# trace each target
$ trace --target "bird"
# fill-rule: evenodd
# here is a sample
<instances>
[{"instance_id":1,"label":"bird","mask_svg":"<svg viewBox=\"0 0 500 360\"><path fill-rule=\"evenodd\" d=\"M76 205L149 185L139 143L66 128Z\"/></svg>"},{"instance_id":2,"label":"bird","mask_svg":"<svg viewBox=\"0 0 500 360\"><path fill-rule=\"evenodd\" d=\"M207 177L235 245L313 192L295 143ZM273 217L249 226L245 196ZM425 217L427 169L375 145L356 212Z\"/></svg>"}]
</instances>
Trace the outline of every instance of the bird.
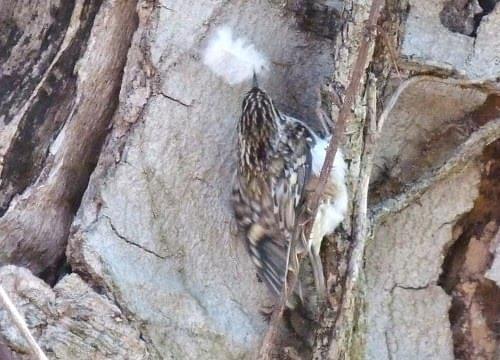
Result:
<instances>
[{"instance_id":1,"label":"bird","mask_svg":"<svg viewBox=\"0 0 500 360\"><path fill-rule=\"evenodd\" d=\"M345 217L348 205L348 193L346 183L346 165L341 150L337 151L332 169L309 235L306 239L304 225L310 215L311 198L317 186L331 135L323 136L316 132L304 121L288 115L280 111L269 94L259 86L257 75L268 72L270 67L266 58L256 50L254 45L241 38L235 39L230 28L224 27L218 30L205 49L204 62L214 73L230 85L238 84L253 78L252 86L243 98L240 117L237 128L237 167L233 183L231 201L236 223L259 277L277 298L283 293L298 293L303 301L303 282L299 280L295 288L287 289L289 276L298 276L300 268L300 259L307 257L311 263L315 286L318 296L323 299L326 294L326 286L320 252L322 240L325 236L333 233Z\"/></svg>"}]
</instances>

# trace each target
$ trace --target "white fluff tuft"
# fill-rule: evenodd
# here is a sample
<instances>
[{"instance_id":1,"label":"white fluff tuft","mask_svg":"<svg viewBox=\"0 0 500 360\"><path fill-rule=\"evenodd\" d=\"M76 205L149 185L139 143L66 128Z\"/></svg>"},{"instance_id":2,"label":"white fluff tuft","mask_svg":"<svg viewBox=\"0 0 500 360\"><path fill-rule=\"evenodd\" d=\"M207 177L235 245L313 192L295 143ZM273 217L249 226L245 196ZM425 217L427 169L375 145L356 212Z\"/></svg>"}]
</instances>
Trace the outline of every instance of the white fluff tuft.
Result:
<instances>
[{"instance_id":1,"label":"white fluff tuft","mask_svg":"<svg viewBox=\"0 0 500 360\"><path fill-rule=\"evenodd\" d=\"M268 63L265 57L255 49L254 44L247 44L243 38L234 39L231 30L227 27L223 27L218 30L216 35L209 43L204 53L203 62L216 74L222 77L231 86L252 78L254 72L257 74L262 71L268 69Z\"/></svg>"}]
</instances>

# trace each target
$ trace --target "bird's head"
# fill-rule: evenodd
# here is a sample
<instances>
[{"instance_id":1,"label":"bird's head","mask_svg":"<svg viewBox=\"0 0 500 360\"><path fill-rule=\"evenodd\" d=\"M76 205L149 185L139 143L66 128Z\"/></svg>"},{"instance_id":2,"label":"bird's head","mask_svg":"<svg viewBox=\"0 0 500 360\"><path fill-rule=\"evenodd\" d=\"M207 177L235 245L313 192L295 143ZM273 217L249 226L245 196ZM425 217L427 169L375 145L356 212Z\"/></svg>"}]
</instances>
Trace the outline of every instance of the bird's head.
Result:
<instances>
[{"instance_id":1,"label":"bird's head","mask_svg":"<svg viewBox=\"0 0 500 360\"><path fill-rule=\"evenodd\" d=\"M254 86L244 97L242 105L242 113L239 125L239 140L240 152L242 155L241 161L254 168L263 168L272 149L275 145L278 131L278 123L280 120L280 115L272 100L267 93L257 86Z\"/></svg>"}]
</instances>

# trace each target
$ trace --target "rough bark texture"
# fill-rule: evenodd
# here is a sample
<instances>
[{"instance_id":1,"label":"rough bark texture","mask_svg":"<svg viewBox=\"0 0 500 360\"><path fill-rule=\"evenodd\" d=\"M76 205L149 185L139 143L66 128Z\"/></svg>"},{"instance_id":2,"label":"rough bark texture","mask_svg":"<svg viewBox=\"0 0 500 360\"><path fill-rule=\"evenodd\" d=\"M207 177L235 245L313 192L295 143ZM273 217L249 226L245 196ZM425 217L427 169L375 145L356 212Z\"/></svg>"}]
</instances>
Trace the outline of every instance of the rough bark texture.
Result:
<instances>
[{"instance_id":1,"label":"rough bark texture","mask_svg":"<svg viewBox=\"0 0 500 360\"><path fill-rule=\"evenodd\" d=\"M35 337L50 358L63 359L81 359L85 358L98 359L146 359L150 357L146 348L146 344L140 337L140 331L130 323L123 312L114 303L104 296L96 293L76 274L67 275L52 288L23 268L11 266L3 266L0 271L1 285L10 293L14 295L14 300L18 307L29 323ZM19 354L18 358L23 359L31 358L26 342L3 311L0 311L0 333L9 346Z\"/></svg>"},{"instance_id":2,"label":"rough bark texture","mask_svg":"<svg viewBox=\"0 0 500 360\"><path fill-rule=\"evenodd\" d=\"M241 99L248 86L229 87L204 67L199 56L217 26L227 24L268 55L272 70L260 81L281 109L317 125L317 111L320 106L337 116L359 46L371 0L321 1L187 1L105 0L45 1L25 0L0 8L0 283L12 297L43 350L53 359L230 359L253 358L258 352L267 324L259 309L272 303L263 284L259 283L245 250L234 235L228 199L234 164L234 135ZM388 1L372 47L363 87L373 86L375 94L360 90L347 125L344 152L349 164L353 216L347 219L340 234L329 240L323 250L330 297L309 353L316 358L375 359L494 359L499 357L500 235L499 149L500 127L500 6L494 1L410 0ZM349 240L359 227L359 205L369 181L366 245L351 300L342 298L345 277L352 271ZM4 311L0 308L0 358L30 359L29 348ZM376 143L370 144L371 127L385 108L389 109ZM426 74L425 78L404 85L407 78ZM283 351L291 356L297 351L289 347ZM365 151L373 144L374 155Z\"/></svg>"},{"instance_id":3,"label":"rough bark texture","mask_svg":"<svg viewBox=\"0 0 500 360\"><path fill-rule=\"evenodd\" d=\"M36 41L38 35L32 34L31 23L24 23L26 30L15 27L23 24L15 20L20 13L14 8L11 19L16 26L2 30L9 33L7 38L17 35L19 41L5 45L5 52L11 54L2 65L2 78L8 86L1 88L5 106L9 111L4 114L2 126L1 203L0 233L2 240L1 262L12 262L29 267L35 274L42 274L58 265L64 253L72 218L78 207L116 106L123 66L132 34L136 26L135 4L131 2L110 2L102 5L97 1L78 1L71 6L69 1L43 8L35 1L27 4L18 3L25 17L48 21L54 31L47 31L45 41ZM33 78L31 91L28 84L14 84L16 76L28 81L14 65L31 69ZM25 65L22 56L34 56L33 61ZM61 37L62 42L52 42ZM19 109L15 109L15 103L19 103Z\"/></svg>"}]
</instances>

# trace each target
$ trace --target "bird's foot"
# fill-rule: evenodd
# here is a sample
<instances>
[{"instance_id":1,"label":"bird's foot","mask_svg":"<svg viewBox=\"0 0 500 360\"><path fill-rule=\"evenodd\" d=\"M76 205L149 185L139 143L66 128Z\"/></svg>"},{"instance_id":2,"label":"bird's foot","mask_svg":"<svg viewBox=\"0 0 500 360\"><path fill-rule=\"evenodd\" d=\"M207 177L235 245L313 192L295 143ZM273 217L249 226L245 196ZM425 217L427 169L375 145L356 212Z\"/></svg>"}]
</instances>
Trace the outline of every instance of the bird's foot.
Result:
<instances>
[{"instance_id":1,"label":"bird's foot","mask_svg":"<svg viewBox=\"0 0 500 360\"><path fill-rule=\"evenodd\" d=\"M277 304L272 304L274 305L261 305L259 309L259 313L262 315L266 322L270 322L270 321L275 310L277 310Z\"/></svg>"}]
</instances>

